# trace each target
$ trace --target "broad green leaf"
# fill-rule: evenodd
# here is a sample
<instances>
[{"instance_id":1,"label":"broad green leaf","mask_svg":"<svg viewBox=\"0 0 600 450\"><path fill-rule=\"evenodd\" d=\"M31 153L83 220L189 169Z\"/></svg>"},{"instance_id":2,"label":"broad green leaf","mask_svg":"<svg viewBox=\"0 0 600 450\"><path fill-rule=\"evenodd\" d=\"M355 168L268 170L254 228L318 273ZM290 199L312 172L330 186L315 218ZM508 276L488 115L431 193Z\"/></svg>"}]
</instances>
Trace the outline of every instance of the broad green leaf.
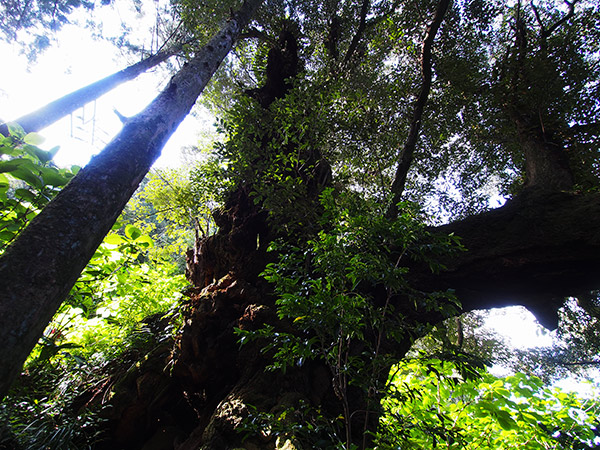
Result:
<instances>
[{"instance_id":1,"label":"broad green leaf","mask_svg":"<svg viewBox=\"0 0 600 450\"><path fill-rule=\"evenodd\" d=\"M14 235L14 234L12 231L8 230L3 230L1 231L0 232L0 242L5 242L11 239Z\"/></svg>"},{"instance_id":2,"label":"broad green leaf","mask_svg":"<svg viewBox=\"0 0 600 450\"><path fill-rule=\"evenodd\" d=\"M0 161L0 173L12 172L25 163L26 160L22 158L17 158L19 159L14 159L6 161Z\"/></svg>"},{"instance_id":3,"label":"broad green leaf","mask_svg":"<svg viewBox=\"0 0 600 450\"><path fill-rule=\"evenodd\" d=\"M36 146L42 144L45 140L46 139L39 134L35 132L32 132L27 134L24 138L24 142L31 145Z\"/></svg>"},{"instance_id":4,"label":"broad green leaf","mask_svg":"<svg viewBox=\"0 0 600 450\"><path fill-rule=\"evenodd\" d=\"M19 231L22 227L23 226L23 222L21 221L15 221L8 223L5 227L7 230L15 232Z\"/></svg>"},{"instance_id":5,"label":"broad green leaf","mask_svg":"<svg viewBox=\"0 0 600 450\"><path fill-rule=\"evenodd\" d=\"M153 240L150 236L146 235L142 235L135 239L136 243L142 247L151 247L155 244Z\"/></svg>"},{"instance_id":6,"label":"broad green leaf","mask_svg":"<svg viewBox=\"0 0 600 450\"><path fill-rule=\"evenodd\" d=\"M24 147L23 145L23 150L38 160L43 164L46 164L52 158L51 156L48 152L41 149L35 146L31 145L25 145Z\"/></svg>"},{"instance_id":7,"label":"broad green leaf","mask_svg":"<svg viewBox=\"0 0 600 450\"><path fill-rule=\"evenodd\" d=\"M125 235L131 239L136 240L142 233L140 229L132 225L127 225L125 228Z\"/></svg>"},{"instance_id":8,"label":"broad green leaf","mask_svg":"<svg viewBox=\"0 0 600 450\"><path fill-rule=\"evenodd\" d=\"M124 242L125 242L122 236L121 236L117 234L110 234L105 237L104 242L105 243L113 245L118 245Z\"/></svg>"},{"instance_id":9,"label":"broad green leaf","mask_svg":"<svg viewBox=\"0 0 600 450\"><path fill-rule=\"evenodd\" d=\"M508 412L503 410L500 410L496 412L495 416L499 424L504 430L509 431L515 429L517 426L516 422L512 418Z\"/></svg>"},{"instance_id":10,"label":"broad green leaf","mask_svg":"<svg viewBox=\"0 0 600 450\"><path fill-rule=\"evenodd\" d=\"M21 138L21 139L25 137L25 132L23 128L18 124L14 122L9 122L6 124L9 132L9 135L14 136Z\"/></svg>"},{"instance_id":11,"label":"broad green leaf","mask_svg":"<svg viewBox=\"0 0 600 450\"><path fill-rule=\"evenodd\" d=\"M40 169L43 181L47 185L55 186L56 187L60 187L66 185L69 179L60 173L59 170L53 167L44 167Z\"/></svg>"},{"instance_id":12,"label":"broad green leaf","mask_svg":"<svg viewBox=\"0 0 600 450\"><path fill-rule=\"evenodd\" d=\"M12 156L16 156L21 154L20 150L15 148L15 146L11 143L9 138L5 138L4 140L9 142L5 144L0 144L0 155L4 154L7 155Z\"/></svg>"},{"instance_id":13,"label":"broad green leaf","mask_svg":"<svg viewBox=\"0 0 600 450\"><path fill-rule=\"evenodd\" d=\"M0 173L0 190L9 186L9 181L7 177L2 173Z\"/></svg>"},{"instance_id":14,"label":"broad green leaf","mask_svg":"<svg viewBox=\"0 0 600 450\"><path fill-rule=\"evenodd\" d=\"M60 146L56 146L52 148L48 151L48 153L51 157L52 159L57 154L60 149Z\"/></svg>"},{"instance_id":15,"label":"broad green leaf","mask_svg":"<svg viewBox=\"0 0 600 450\"><path fill-rule=\"evenodd\" d=\"M31 170L25 167L24 163L18 169L11 171L11 176L15 177L28 183L28 184L37 188L43 188L43 183L37 175Z\"/></svg>"},{"instance_id":16,"label":"broad green leaf","mask_svg":"<svg viewBox=\"0 0 600 450\"><path fill-rule=\"evenodd\" d=\"M34 193L27 189L18 189L16 190L15 191L15 196L21 199L31 202L35 200L36 196Z\"/></svg>"}]
</instances>

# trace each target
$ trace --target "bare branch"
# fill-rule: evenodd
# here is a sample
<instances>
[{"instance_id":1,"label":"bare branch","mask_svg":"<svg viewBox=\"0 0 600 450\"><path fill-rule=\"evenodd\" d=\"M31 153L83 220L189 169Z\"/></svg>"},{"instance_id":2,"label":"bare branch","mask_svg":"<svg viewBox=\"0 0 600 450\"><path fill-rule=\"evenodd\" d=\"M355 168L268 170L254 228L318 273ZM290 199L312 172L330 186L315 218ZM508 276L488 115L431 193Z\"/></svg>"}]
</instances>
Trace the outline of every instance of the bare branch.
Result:
<instances>
[{"instance_id":1,"label":"bare branch","mask_svg":"<svg viewBox=\"0 0 600 450\"><path fill-rule=\"evenodd\" d=\"M536 18L536 20L541 30L542 37L543 35L544 37L546 31L542 20L537 7L535 5L533 1L534 0L531 0L530 5L533 11Z\"/></svg>"},{"instance_id":2,"label":"bare branch","mask_svg":"<svg viewBox=\"0 0 600 450\"><path fill-rule=\"evenodd\" d=\"M568 12L563 18L559 20L553 25L549 28L547 30L544 37L548 37L549 36L564 23L571 18L574 14L574 7L578 0L575 0L572 2L565 0L565 4L567 4L569 8Z\"/></svg>"},{"instance_id":3,"label":"bare branch","mask_svg":"<svg viewBox=\"0 0 600 450\"><path fill-rule=\"evenodd\" d=\"M600 368L600 360L585 360L570 362L559 359L551 359L551 362L558 365L565 366L599 366Z\"/></svg>"},{"instance_id":4,"label":"bare branch","mask_svg":"<svg viewBox=\"0 0 600 450\"><path fill-rule=\"evenodd\" d=\"M255 28L249 28L248 30L240 35L240 39L244 39L255 38L271 44L276 46L277 41L266 33Z\"/></svg>"},{"instance_id":5,"label":"bare branch","mask_svg":"<svg viewBox=\"0 0 600 450\"><path fill-rule=\"evenodd\" d=\"M448 8L450 4L451 0L440 0L433 18L432 22L428 25L422 47L421 58L422 85L415 103L409 133L401 154L393 183L391 188L392 196L392 201L386 215L391 218L397 217L397 205L404 190L408 172L412 163L414 152L417 142L421 125L423 113L429 94L431 86L432 72L432 49L434 40Z\"/></svg>"},{"instance_id":6,"label":"bare branch","mask_svg":"<svg viewBox=\"0 0 600 450\"><path fill-rule=\"evenodd\" d=\"M366 17L370 7L370 0L363 0L361 8L360 19L358 28L351 42L343 61L343 67L349 62L357 48L361 38L365 30L366 26Z\"/></svg>"}]
</instances>

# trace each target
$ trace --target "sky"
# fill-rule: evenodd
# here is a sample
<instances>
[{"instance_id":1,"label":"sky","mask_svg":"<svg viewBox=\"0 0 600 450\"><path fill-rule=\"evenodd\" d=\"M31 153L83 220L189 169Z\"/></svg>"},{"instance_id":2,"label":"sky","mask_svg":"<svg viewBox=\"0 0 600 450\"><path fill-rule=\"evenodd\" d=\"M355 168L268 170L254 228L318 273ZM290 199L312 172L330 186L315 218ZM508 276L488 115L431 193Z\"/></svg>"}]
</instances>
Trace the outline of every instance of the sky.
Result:
<instances>
[{"instance_id":1,"label":"sky","mask_svg":"<svg viewBox=\"0 0 600 450\"><path fill-rule=\"evenodd\" d=\"M38 57L36 62L30 64L17 46L12 46L0 41L0 54L3 68L0 72L0 120L14 120L66 94L122 69L140 59L129 55L123 55L120 50L108 42L93 39L90 31L74 25L65 25L56 36L56 43ZM131 116L142 110L158 93L168 80L170 75L164 68L159 67L117 88L68 117L39 132L46 140L40 147L47 150L59 144L60 149L54 160L59 166L84 165L92 155L99 152L120 130L121 124L113 108L125 116ZM180 151L182 146L195 145L199 131L212 127L213 120L206 110L199 110L196 115L187 117L167 144L155 166L177 166L181 164ZM150 12L142 16L117 2L114 7L97 8L94 12L78 12L81 20L93 15L95 20L101 20L103 33L110 37L120 35L120 19L132 21L138 25L140 30L151 27L154 15Z\"/></svg>"}]
</instances>

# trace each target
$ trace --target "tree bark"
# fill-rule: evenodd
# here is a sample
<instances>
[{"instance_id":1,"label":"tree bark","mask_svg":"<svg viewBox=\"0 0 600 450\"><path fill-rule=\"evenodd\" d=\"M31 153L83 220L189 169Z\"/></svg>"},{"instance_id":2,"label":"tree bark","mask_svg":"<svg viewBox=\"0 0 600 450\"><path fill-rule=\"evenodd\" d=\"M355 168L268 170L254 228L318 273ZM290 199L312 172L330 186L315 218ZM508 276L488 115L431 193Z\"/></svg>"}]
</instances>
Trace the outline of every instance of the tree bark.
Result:
<instances>
[{"instance_id":1,"label":"tree bark","mask_svg":"<svg viewBox=\"0 0 600 450\"><path fill-rule=\"evenodd\" d=\"M544 125L540 117L533 119L514 113L513 119L525 161L525 186L542 188L548 190L570 190L573 186L574 180L567 153L557 133L552 133L550 124Z\"/></svg>"},{"instance_id":2,"label":"tree bark","mask_svg":"<svg viewBox=\"0 0 600 450\"><path fill-rule=\"evenodd\" d=\"M250 18L262 0L247 0L235 16L231 17L219 32L171 80L167 86L146 109L126 123L119 135L74 178L67 186L32 222L0 259L0 339L3 343L3 351L0 357L0 396L3 397L45 328L84 268L153 163L158 157L163 146L178 125L187 114Z\"/></svg>"},{"instance_id":3,"label":"tree bark","mask_svg":"<svg viewBox=\"0 0 600 450\"><path fill-rule=\"evenodd\" d=\"M520 3L518 3L515 27L515 39L511 55L506 62L511 78L508 86L507 101L504 107L515 127L525 163L525 186L548 191L557 190L568 190L573 187L574 179L560 130L570 128L565 124L559 124L560 120L543 99L539 87L546 79L551 86L553 77L561 77L558 71L548 59L545 39L573 14L573 4L569 5L569 12L565 17L546 30L540 21L541 28L537 51L542 58L542 63L536 65L538 71L542 71L542 77L531 69L529 60L536 52L531 46L531 41L528 34L529 30L522 13ZM556 90L553 95L559 97L565 93ZM540 20L537 10L533 7L539 22Z\"/></svg>"},{"instance_id":4,"label":"tree bark","mask_svg":"<svg viewBox=\"0 0 600 450\"><path fill-rule=\"evenodd\" d=\"M454 288L464 311L514 305L522 305L529 309L545 327L552 329L557 327L557 310L563 303L566 297L600 288L600 194L583 195L561 192L551 192L529 189L503 207L437 228L436 231L455 234L460 237L467 251L444 262L448 269L437 275L427 274L426 270L420 270L418 285L436 289Z\"/></svg>"},{"instance_id":5,"label":"tree bark","mask_svg":"<svg viewBox=\"0 0 600 450\"><path fill-rule=\"evenodd\" d=\"M156 428L167 422L176 422L181 439L177 447L181 450L245 448L252 449L298 448L295 436L262 435L259 429L244 434L244 420L254 413L279 414L291 408L299 409L303 404L326 408L328 417L340 416L341 406L333 391L330 370L322 362L311 362L285 372L264 370L271 362L271 355L262 353L263 342L253 342L240 347L235 329L255 330L267 325L280 329L291 329L290 325L278 319L272 287L259 276L274 255L266 250L274 238L285 232L271 225L268 212L252 195L252 181L245 181L231 194L223 209L215 212L214 216L219 230L217 234L198 240L194 249L188 252L188 280L194 285L189 303L183 310L183 326L176 340L171 361L171 377L163 376L164 384L179 387L179 395L171 395L171 402L160 402L160 411L136 389L144 374L121 385L121 392L114 397L115 413L108 417L111 430L107 448L140 446L144 443L152 445ZM286 80L297 75L298 65L296 37L285 29L281 34L279 45L270 50L264 87L245 92L267 109L273 101L284 96L291 86ZM321 178L307 175L305 181L311 188L306 191L307 206L317 210ZM174 419L181 408L181 399L185 399L197 418L193 423ZM266 156L275 138L267 131L260 144ZM300 158L308 160L315 157L316 150L306 149L301 151ZM293 145L283 150L294 154L300 150ZM141 425L140 415L150 419ZM362 434L357 432L356 441L360 442Z\"/></svg>"},{"instance_id":6,"label":"tree bark","mask_svg":"<svg viewBox=\"0 0 600 450\"><path fill-rule=\"evenodd\" d=\"M124 69L66 95L48 104L33 112L14 120L24 129L26 133L38 131L52 124L71 113L127 81L134 79L142 73L160 64L175 54L181 49L181 45L175 45L168 49L162 51ZM0 133L7 136L8 130L6 124L0 124Z\"/></svg>"}]
</instances>

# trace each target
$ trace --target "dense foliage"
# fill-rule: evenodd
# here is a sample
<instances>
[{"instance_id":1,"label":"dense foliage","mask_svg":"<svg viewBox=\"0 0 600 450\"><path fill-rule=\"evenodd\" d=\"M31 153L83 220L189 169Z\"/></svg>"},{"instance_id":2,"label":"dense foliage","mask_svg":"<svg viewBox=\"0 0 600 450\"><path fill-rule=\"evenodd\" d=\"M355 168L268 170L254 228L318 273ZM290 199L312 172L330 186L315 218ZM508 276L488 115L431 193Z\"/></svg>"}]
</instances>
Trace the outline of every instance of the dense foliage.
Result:
<instances>
[{"instance_id":1,"label":"dense foliage","mask_svg":"<svg viewBox=\"0 0 600 450\"><path fill-rule=\"evenodd\" d=\"M0 448L78 449L87 448L99 439L96 427L101 420L97 415L100 398L108 379L118 367L115 362L124 364L136 354L146 352L172 337L173 328L157 326L159 319L172 308L175 313L185 282L182 273L159 253L151 253L155 241L135 226L119 221L98 249L26 362L23 375L1 407ZM0 242L3 250L67 182L79 168L59 169L52 162L52 157L58 150L45 151L34 145L43 142L38 134L24 135L17 125L11 125L11 136L2 138L0 166L0 211L1 223Z\"/></svg>"},{"instance_id":2,"label":"dense foliage","mask_svg":"<svg viewBox=\"0 0 600 450\"><path fill-rule=\"evenodd\" d=\"M121 218L96 252L26 364L24 374L0 411L7 424L0 430L0 445L28 448L84 448L95 444L102 419L98 412L115 374L183 331L178 327L185 250L199 251L219 229L215 219L230 228L242 225L222 219L241 189L266 216L269 233L249 234L255 241L235 245L269 249L267 267L257 284L269 281L277 321L253 330L236 329L241 347L259 344L269 371L285 374L316 363L325 366L341 413L332 420L323 409L301 401L282 410L263 411L250 405L237 430L247 435L282 436L294 448L477 448L586 449L600 446L597 387L579 395L553 388L550 381L573 372L563 368L597 365L598 291L571 298L561 312L561 342L553 348L534 352L509 352L494 338L464 338L466 327L476 328L482 320L473 315L454 320L463 306L452 290L421 290L412 276L417 265L434 274L444 270L441 260L465 251L458 236L433 233L430 226L482 212L528 190L594 192L600 180L598 159L600 13L592 2L456 2L450 5L434 43L431 67L425 67L424 42L440 2L318 2L314 1L267 2L242 42L216 76L204 101L219 115L219 129L225 137L191 167L151 172ZM11 125L11 136L0 138L0 252L76 172L52 166L53 153L38 149L39 137ZM228 18L230 2L196 2L173 1L173 12L187 36L201 43L216 27L215 16ZM294 69L268 101L265 92L286 64ZM410 153L406 184L400 192L392 192L401 162ZM507 377L495 377L486 369L495 361L517 370ZM431 83L426 109L417 114L423 84ZM415 128L419 137L412 151L405 146ZM398 194L404 201L391 206ZM364 402L354 403L356 391ZM354 438L360 427L362 443Z\"/></svg>"},{"instance_id":3,"label":"dense foliage","mask_svg":"<svg viewBox=\"0 0 600 450\"><path fill-rule=\"evenodd\" d=\"M539 449L585 449L598 448L598 424L599 405L594 399L598 393L592 388L585 397L544 386L540 379L520 374L497 378L484 371L474 373L467 380L462 377L456 365L436 359L411 360L400 364L392 372L392 391L384 401L383 430L379 448L394 448L421 449L441 446L451 449L511 449L516 448Z\"/></svg>"},{"instance_id":4,"label":"dense foliage","mask_svg":"<svg viewBox=\"0 0 600 450\"><path fill-rule=\"evenodd\" d=\"M9 125L10 133L7 137L0 135L0 210L2 214L0 218L0 254L15 239L28 223L58 192L80 168L74 166L70 169L60 169L52 163L53 156L58 150L58 146L46 152L35 145L42 144L43 140L39 135L32 133L26 135L17 124Z\"/></svg>"}]
</instances>

